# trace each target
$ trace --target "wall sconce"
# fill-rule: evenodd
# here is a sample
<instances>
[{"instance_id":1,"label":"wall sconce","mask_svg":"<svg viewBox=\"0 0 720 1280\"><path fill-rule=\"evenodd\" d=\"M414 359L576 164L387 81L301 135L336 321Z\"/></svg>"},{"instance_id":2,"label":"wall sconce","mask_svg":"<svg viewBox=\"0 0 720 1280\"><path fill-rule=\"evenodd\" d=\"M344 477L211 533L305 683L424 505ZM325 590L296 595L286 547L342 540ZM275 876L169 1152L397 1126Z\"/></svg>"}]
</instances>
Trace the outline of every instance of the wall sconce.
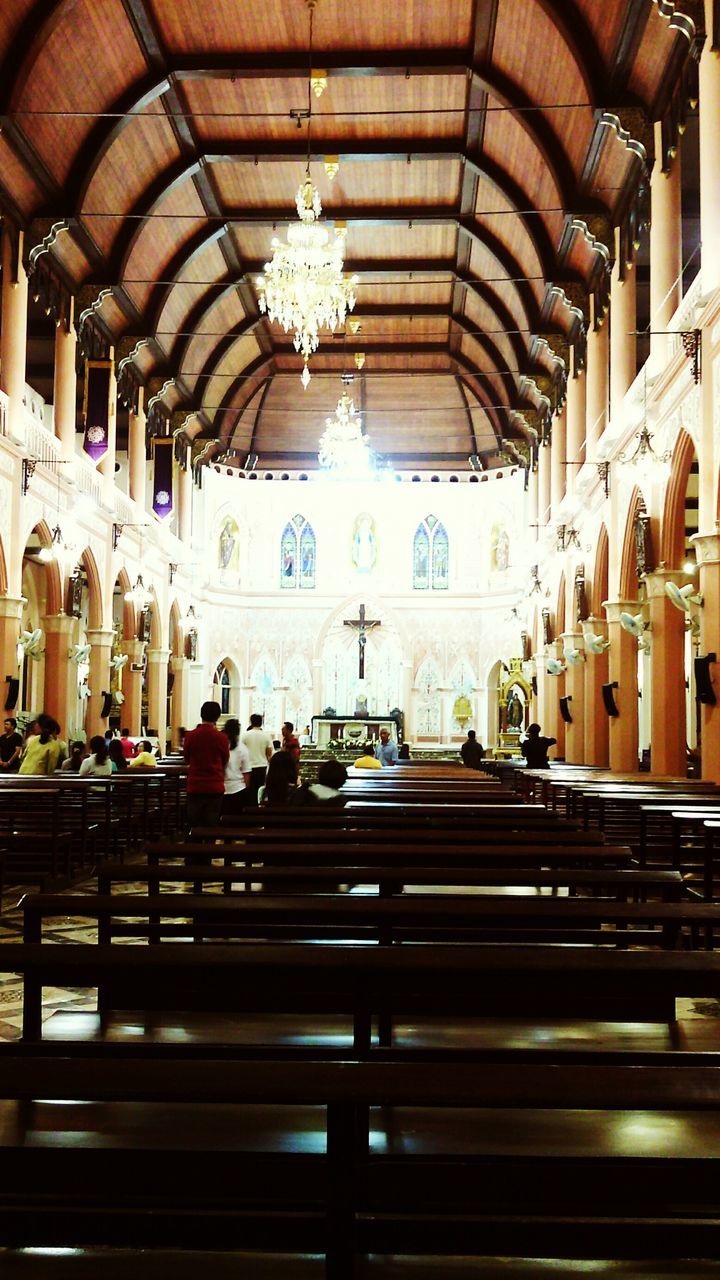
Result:
<instances>
[{"instance_id":1,"label":"wall sconce","mask_svg":"<svg viewBox=\"0 0 720 1280\"><path fill-rule=\"evenodd\" d=\"M178 564L176 563L169 562L168 566L169 572L169 584L172 585L178 570Z\"/></svg>"}]
</instances>

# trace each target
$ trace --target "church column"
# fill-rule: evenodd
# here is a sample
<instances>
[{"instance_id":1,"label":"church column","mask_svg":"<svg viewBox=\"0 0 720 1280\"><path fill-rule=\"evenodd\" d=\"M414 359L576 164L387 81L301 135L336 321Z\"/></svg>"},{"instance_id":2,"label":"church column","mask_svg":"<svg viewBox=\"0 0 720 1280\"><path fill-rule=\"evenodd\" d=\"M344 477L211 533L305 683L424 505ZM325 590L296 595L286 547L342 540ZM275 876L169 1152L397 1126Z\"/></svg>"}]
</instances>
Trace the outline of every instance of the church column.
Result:
<instances>
[{"instance_id":1,"label":"church column","mask_svg":"<svg viewBox=\"0 0 720 1280\"><path fill-rule=\"evenodd\" d=\"M538 494L539 498L538 509L538 523L541 529L549 522L550 516L551 494L551 471L550 446L544 445L539 448L538 469Z\"/></svg>"},{"instance_id":2,"label":"church column","mask_svg":"<svg viewBox=\"0 0 720 1280\"><path fill-rule=\"evenodd\" d=\"M109 358L111 363L108 393L108 415L107 450L98 464L98 470L103 478L103 506L109 510L114 510L115 502L115 475L116 453L117 423L117 388L114 357L114 348L110 348Z\"/></svg>"},{"instance_id":3,"label":"church column","mask_svg":"<svg viewBox=\"0 0 720 1280\"><path fill-rule=\"evenodd\" d=\"M669 171L663 172L662 122L656 122L654 126L655 136L655 161L651 177L651 219L649 245L650 251L650 358L647 373L661 373L668 360L670 338L666 331L681 299L682 246L681 207L681 166L679 154L669 161Z\"/></svg>"},{"instance_id":4,"label":"church column","mask_svg":"<svg viewBox=\"0 0 720 1280\"><path fill-rule=\"evenodd\" d=\"M0 681L4 681L6 698L9 687L7 681L18 678L18 661L17 654L23 603L23 599L6 596L0 598Z\"/></svg>"},{"instance_id":5,"label":"church column","mask_svg":"<svg viewBox=\"0 0 720 1280\"><path fill-rule=\"evenodd\" d=\"M537 541L539 537L538 521L539 515L538 509L539 505L539 487L538 482L539 476L537 462L534 467L531 467L528 478L528 521L530 541Z\"/></svg>"},{"instance_id":6,"label":"church column","mask_svg":"<svg viewBox=\"0 0 720 1280\"><path fill-rule=\"evenodd\" d=\"M110 690L110 667L114 638L114 632L110 630L87 630L87 640L92 645L89 660L88 686L90 690L87 706L85 727L88 738L100 734L104 734L108 723L108 716L101 716L104 693Z\"/></svg>"},{"instance_id":7,"label":"church column","mask_svg":"<svg viewBox=\"0 0 720 1280\"><path fill-rule=\"evenodd\" d=\"M696 550L699 569L699 589L705 603L700 611L701 638L700 651L702 655L713 653L720 658L720 529L712 534L698 534L691 539ZM702 778L709 781L720 782L720 668L716 661L709 669L718 703L714 705L701 704L701 734Z\"/></svg>"},{"instance_id":8,"label":"church column","mask_svg":"<svg viewBox=\"0 0 720 1280\"><path fill-rule=\"evenodd\" d=\"M568 662L565 674L565 696L570 699L568 706L573 722L565 724L565 758L568 763L580 764L585 762L585 743L584 739L585 721L585 662L574 664ZM576 649L583 650L585 643L581 632L565 632L561 637L565 650Z\"/></svg>"},{"instance_id":9,"label":"church column","mask_svg":"<svg viewBox=\"0 0 720 1280\"><path fill-rule=\"evenodd\" d=\"M637 612L638 606L637 601L604 602L608 627L609 651L609 682L617 682L618 688L613 691L619 713L618 717L609 717L609 767L616 772L634 772L638 770L638 704L637 639L622 628L618 617L622 611Z\"/></svg>"},{"instance_id":10,"label":"church column","mask_svg":"<svg viewBox=\"0 0 720 1280\"><path fill-rule=\"evenodd\" d=\"M312 695L313 715L321 715L323 710L323 689L324 663L322 659L313 659L312 664Z\"/></svg>"},{"instance_id":11,"label":"church column","mask_svg":"<svg viewBox=\"0 0 720 1280\"><path fill-rule=\"evenodd\" d=\"M181 656L172 656L171 661L171 667L174 678L171 706L171 740L173 747L179 747L181 742L181 735L180 730L188 728L188 711L187 707L188 697L187 677L189 664L189 660Z\"/></svg>"},{"instance_id":12,"label":"church column","mask_svg":"<svg viewBox=\"0 0 720 1280\"><path fill-rule=\"evenodd\" d=\"M720 54L713 49L711 35L714 29L714 10L717 6L717 0L705 0L706 28L708 35L701 54L699 69L699 145L700 167L700 225L702 292L705 297L720 287L720 153L717 130L720 117Z\"/></svg>"},{"instance_id":13,"label":"church column","mask_svg":"<svg viewBox=\"0 0 720 1280\"><path fill-rule=\"evenodd\" d=\"M627 264L622 258L622 238L619 229L615 230L615 244L616 258L611 277L610 296L610 418L616 428L622 421L625 396L636 375L636 275L634 264Z\"/></svg>"},{"instance_id":14,"label":"church column","mask_svg":"<svg viewBox=\"0 0 720 1280\"><path fill-rule=\"evenodd\" d=\"M551 450L551 496L552 518L556 519L558 515L558 510L565 494L566 484L566 442L567 408L565 405L561 412L553 421Z\"/></svg>"},{"instance_id":15,"label":"church column","mask_svg":"<svg viewBox=\"0 0 720 1280\"><path fill-rule=\"evenodd\" d=\"M413 671L411 663L402 662L402 694L403 698L402 707L404 714L404 736L407 741L414 739L415 733L415 710L412 689L412 677Z\"/></svg>"},{"instance_id":16,"label":"church column","mask_svg":"<svg viewBox=\"0 0 720 1280\"><path fill-rule=\"evenodd\" d=\"M649 605L649 619L652 626L650 660L652 665L651 682L651 723L650 727L651 767L652 774L685 776L687 767L686 752L685 670L684 663L685 635L685 616L672 604L665 591L665 584L669 581L681 586L687 581L681 573L659 569L645 576Z\"/></svg>"},{"instance_id":17,"label":"church column","mask_svg":"<svg viewBox=\"0 0 720 1280\"><path fill-rule=\"evenodd\" d=\"M191 539L192 517L192 494L193 490L192 473L190 462L191 453L189 445L185 450L184 464L177 468L178 527L178 536L184 543L189 543Z\"/></svg>"},{"instance_id":18,"label":"church column","mask_svg":"<svg viewBox=\"0 0 720 1280\"><path fill-rule=\"evenodd\" d=\"M608 401L608 326L603 315L597 315L597 304L593 297L592 304L593 322L587 337L587 394L586 417L586 443L585 460L594 463L596 459L596 443L605 430L607 423Z\"/></svg>"},{"instance_id":19,"label":"church column","mask_svg":"<svg viewBox=\"0 0 720 1280\"><path fill-rule=\"evenodd\" d=\"M0 329L0 389L8 396L8 415L7 432L11 439L21 444L25 441L24 400L26 369L28 303L28 279L22 259L23 245L23 232L14 230L6 219L2 233L2 321Z\"/></svg>"},{"instance_id":20,"label":"church column","mask_svg":"<svg viewBox=\"0 0 720 1280\"><path fill-rule=\"evenodd\" d=\"M564 758L566 749L566 725L560 714L559 698L565 696L565 674L558 676L550 677L550 694L546 716L549 727L543 729L544 736L556 737L556 746L554 750L555 758ZM561 663L564 659L562 640L558 639L551 647L551 655Z\"/></svg>"},{"instance_id":21,"label":"church column","mask_svg":"<svg viewBox=\"0 0 720 1280\"><path fill-rule=\"evenodd\" d=\"M145 388L140 386L137 393L137 408L131 408L129 415L128 461L129 483L129 495L144 511L146 506L146 417L144 409Z\"/></svg>"},{"instance_id":22,"label":"church column","mask_svg":"<svg viewBox=\"0 0 720 1280\"><path fill-rule=\"evenodd\" d=\"M602 685L609 682L609 662L607 650L600 654L591 654L585 643L586 660L583 671L584 679L584 711L585 715L584 736L584 764L607 767L609 760L609 720L602 698ZM588 632L607 638L607 624L605 619L596 618L591 615L586 624Z\"/></svg>"},{"instance_id":23,"label":"church column","mask_svg":"<svg viewBox=\"0 0 720 1280\"><path fill-rule=\"evenodd\" d=\"M586 377L583 370L576 376L569 376L567 386L566 415L566 490L570 493L575 486L576 476L585 458L586 400Z\"/></svg>"},{"instance_id":24,"label":"church column","mask_svg":"<svg viewBox=\"0 0 720 1280\"><path fill-rule=\"evenodd\" d=\"M140 736L142 725L143 656L144 652L144 642L136 638L121 641L121 652L128 657L128 661L122 670L122 689L124 700L121 711L122 727L127 727L132 737Z\"/></svg>"},{"instance_id":25,"label":"church column","mask_svg":"<svg viewBox=\"0 0 720 1280\"><path fill-rule=\"evenodd\" d=\"M74 324L74 299L70 296L68 315L66 321L61 321L57 326L55 332L54 365L54 432L60 442L62 459L68 461L75 457L75 444L77 389L76 356L77 336Z\"/></svg>"},{"instance_id":26,"label":"church column","mask_svg":"<svg viewBox=\"0 0 720 1280\"><path fill-rule=\"evenodd\" d=\"M74 617L61 613L43 618L43 627L45 634L45 673L44 710L55 718L61 726L61 736L67 739L75 732L74 713L76 708L78 683L76 666L69 661L76 622ZM73 723L71 723L71 710L73 714Z\"/></svg>"},{"instance_id":27,"label":"church column","mask_svg":"<svg viewBox=\"0 0 720 1280\"><path fill-rule=\"evenodd\" d=\"M148 733L151 729L156 731L162 753L165 754L167 733L167 688L168 662L170 655L170 649L156 649L147 651L148 666L147 670L148 692Z\"/></svg>"}]
</instances>

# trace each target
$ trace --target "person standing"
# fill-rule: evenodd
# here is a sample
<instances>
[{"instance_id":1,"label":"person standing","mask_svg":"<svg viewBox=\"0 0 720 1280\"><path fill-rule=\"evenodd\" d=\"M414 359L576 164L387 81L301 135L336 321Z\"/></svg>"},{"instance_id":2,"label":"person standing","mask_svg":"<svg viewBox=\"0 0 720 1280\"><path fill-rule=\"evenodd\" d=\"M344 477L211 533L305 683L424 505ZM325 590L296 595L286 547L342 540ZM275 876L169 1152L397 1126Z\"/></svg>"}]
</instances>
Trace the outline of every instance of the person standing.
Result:
<instances>
[{"instance_id":1,"label":"person standing","mask_svg":"<svg viewBox=\"0 0 720 1280\"><path fill-rule=\"evenodd\" d=\"M17 723L14 717L7 717L4 723L4 731L0 739L0 771L5 774L18 772L23 745L22 737L17 731Z\"/></svg>"},{"instance_id":2,"label":"person standing","mask_svg":"<svg viewBox=\"0 0 720 1280\"><path fill-rule=\"evenodd\" d=\"M262 715L255 713L250 716L250 723L248 729L244 735L242 741L248 752L250 763L250 778L248 804L257 804L259 790L264 784L268 764L273 754L273 742L270 734L263 729L263 719Z\"/></svg>"},{"instance_id":3,"label":"person standing","mask_svg":"<svg viewBox=\"0 0 720 1280\"><path fill-rule=\"evenodd\" d=\"M249 752L240 739L240 722L236 719L229 719L225 724L222 731L229 743L229 758L225 770L225 791L222 811L223 817L239 814L245 807L249 794L248 790L251 774Z\"/></svg>"},{"instance_id":4,"label":"person standing","mask_svg":"<svg viewBox=\"0 0 720 1280\"><path fill-rule=\"evenodd\" d=\"M535 769L549 769L548 752L549 747L556 744L556 738L541 737L541 725L534 723L528 727L527 736L520 748L522 754L525 758L527 767Z\"/></svg>"},{"instance_id":5,"label":"person standing","mask_svg":"<svg viewBox=\"0 0 720 1280\"><path fill-rule=\"evenodd\" d=\"M61 761L61 747L57 740L60 730L59 724L51 717L43 713L38 722L40 732L27 739L23 758L18 772L23 775L30 774L44 775L53 773Z\"/></svg>"},{"instance_id":6,"label":"person standing","mask_svg":"<svg viewBox=\"0 0 720 1280\"><path fill-rule=\"evenodd\" d=\"M461 747L460 752L463 763L467 768L478 770L482 769L482 762L484 754L484 749L480 743L476 740L476 732L472 729L468 731L466 740Z\"/></svg>"},{"instance_id":7,"label":"person standing","mask_svg":"<svg viewBox=\"0 0 720 1280\"><path fill-rule=\"evenodd\" d=\"M221 713L220 703L208 701L201 706L201 723L185 735L183 746L184 757L187 765L187 828L219 825L225 788L225 770L229 757L230 749L227 737L218 731L216 725Z\"/></svg>"},{"instance_id":8,"label":"person standing","mask_svg":"<svg viewBox=\"0 0 720 1280\"><path fill-rule=\"evenodd\" d=\"M128 728L121 729L120 744L123 756L127 760L132 759L135 753L135 745L130 736L130 732Z\"/></svg>"},{"instance_id":9,"label":"person standing","mask_svg":"<svg viewBox=\"0 0 720 1280\"><path fill-rule=\"evenodd\" d=\"M380 763L382 767L393 766L398 762L398 748L396 743L391 741L389 731L384 728L380 730L380 740L375 749L375 757Z\"/></svg>"},{"instance_id":10,"label":"person standing","mask_svg":"<svg viewBox=\"0 0 720 1280\"><path fill-rule=\"evenodd\" d=\"M286 721L283 725L282 730L282 749L288 752L291 756L295 765L296 777L299 773L300 755L301 753L299 739L293 734L294 727L293 722Z\"/></svg>"}]
</instances>

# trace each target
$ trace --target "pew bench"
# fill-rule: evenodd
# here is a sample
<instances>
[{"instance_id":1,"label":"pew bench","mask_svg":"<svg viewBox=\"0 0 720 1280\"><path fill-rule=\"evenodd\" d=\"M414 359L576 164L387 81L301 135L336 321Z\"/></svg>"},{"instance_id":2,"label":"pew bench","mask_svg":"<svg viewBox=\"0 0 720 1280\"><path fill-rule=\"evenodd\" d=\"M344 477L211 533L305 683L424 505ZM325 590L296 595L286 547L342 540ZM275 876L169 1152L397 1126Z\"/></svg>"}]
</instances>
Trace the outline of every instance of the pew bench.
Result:
<instances>
[{"instance_id":1,"label":"pew bench","mask_svg":"<svg viewBox=\"0 0 720 1280\"><path fill-rule=\"evenodd\" d=\"M607 869L593 870L570 868L563 870L540 868L455 868L446 865L425 867L374 865L343 866L340 878L336 867L327 865L309 866L304 863L293 866L242 867L197 865L159 865L150 863L100 867L97 872L98 893L109 895L115 885L146 884L148 893L159 893L161 883L192 884L192 893L202 894L208 885L221 885L226 894L238 883L248 890L262 882L263 889L271 888L278 892L287 892L286 885L302 893L307 882L328 892L341 880L377 887L381 897L402 893L410 886L466 887L477 891L486 888L495 893L505 888L526 887L534 891L567 889L569 894L583 893L613 897L618 901L645 900L649 892L659 895L664 901L680 901L684 883L679 872L632 869ZM177 849L178 856L187 857L184 846Z\"/></svg>"},{"instance_id":2,"label":"pew bench","mask_svg":"<svg viewBox=\"0 0 720 1280\"><path fill-rule=\"evenodd\" d=\"M352 1280L367 1254L506 1255L532 1257L611 1258L625 1255L686 1260L691 1231L694 1251L712 1258L719 1247L720 1090L717 1068L508 1064L361 1062L252 1062L148 1060L128 1071L126 1060L79 1061L57 1055L0 1057L0 1150L0 1239L10 1246L72 1248L98 1243L156 1248L237 1248L274 1249L281 1238L286 1248L324 1254L326 1280ZM56 1131L51 1145L41 1138L50 1126Z\"/></svg>"}]
</instances>

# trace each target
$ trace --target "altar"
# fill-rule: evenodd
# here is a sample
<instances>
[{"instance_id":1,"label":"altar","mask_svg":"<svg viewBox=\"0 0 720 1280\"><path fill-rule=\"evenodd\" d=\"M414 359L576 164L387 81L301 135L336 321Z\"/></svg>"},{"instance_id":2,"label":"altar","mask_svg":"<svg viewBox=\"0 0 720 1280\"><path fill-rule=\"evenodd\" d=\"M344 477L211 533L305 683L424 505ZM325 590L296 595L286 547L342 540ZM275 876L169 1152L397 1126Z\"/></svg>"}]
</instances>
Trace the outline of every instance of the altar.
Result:
<instances>
[{"instance_id":1,"label":"altar","mask_svg":"<svg viewBox=\"0 0 720 1280\"><path fill-rule=\"evenodd\" d=\"M341 740L346 746L361 745L368 740L379 741L380 729L387 729L392 741L398 742L397 726L394 719L370 716L361 718L346 716L312 716L312 738L314 745L321 748L326 747L332 742Z\"/></svg>"}]
</instances>

